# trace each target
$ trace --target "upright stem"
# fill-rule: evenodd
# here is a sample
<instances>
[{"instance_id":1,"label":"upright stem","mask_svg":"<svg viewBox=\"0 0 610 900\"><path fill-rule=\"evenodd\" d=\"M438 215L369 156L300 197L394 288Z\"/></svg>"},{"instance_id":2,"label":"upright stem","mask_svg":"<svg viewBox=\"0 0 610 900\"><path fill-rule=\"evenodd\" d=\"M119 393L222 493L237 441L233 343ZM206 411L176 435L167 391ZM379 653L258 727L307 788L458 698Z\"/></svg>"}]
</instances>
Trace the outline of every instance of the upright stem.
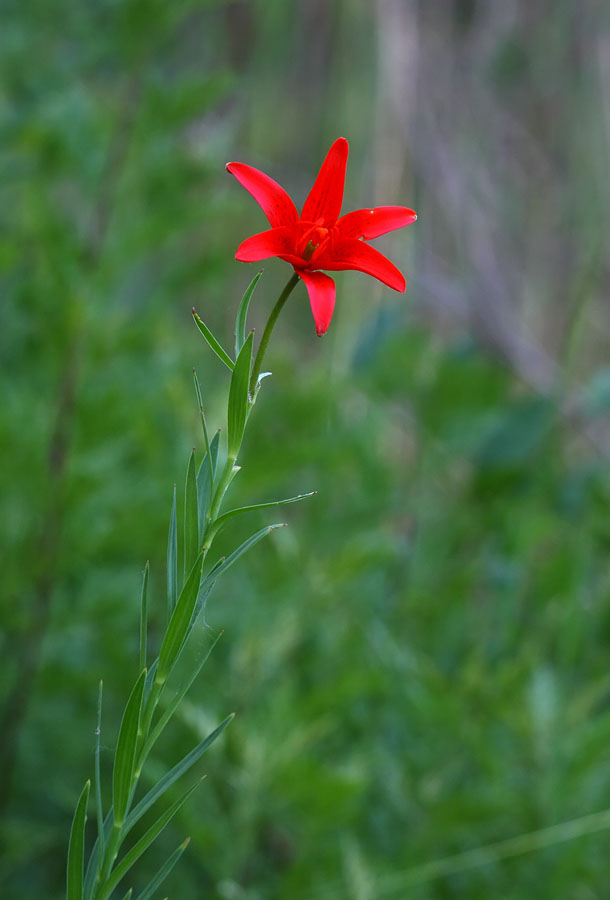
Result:
<instances>
[{"instance_id":1,"label":"upright stem","mask_svg":"<svg viewBox=\"0 0 610 900\"><path fill-rule=\"evenodd\" d=\"M263 361L271 335L278 317L290 294L300 279L298 273L295 271L285 286L276 303L270 315L265 327L254 362L249 389L250 396L254 398L258 380L261 370Z\"/></svg>"}]
</instances>

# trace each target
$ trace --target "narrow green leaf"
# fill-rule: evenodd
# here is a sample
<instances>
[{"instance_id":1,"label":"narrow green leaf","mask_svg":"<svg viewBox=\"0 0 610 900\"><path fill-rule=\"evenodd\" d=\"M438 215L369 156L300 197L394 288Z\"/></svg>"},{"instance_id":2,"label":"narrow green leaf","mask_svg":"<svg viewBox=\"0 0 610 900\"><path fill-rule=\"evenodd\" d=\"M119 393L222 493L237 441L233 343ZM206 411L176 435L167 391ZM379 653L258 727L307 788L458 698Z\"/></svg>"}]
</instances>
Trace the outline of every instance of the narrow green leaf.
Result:
<instances>
[{"instance_id":1,"label":"narrow green leaf","mask_svg":"<svg viewBox=\"0 0 610 900\"><path fill-rule=\"evenodd\" d=\"M116 866L99 894L99 900L106 900L132 867L163 830L186 801L204 779L200 779L200 781L185 791L157 820L144 834L125 855Z\"/></svg>"},{"instance_id":2,"label":"narrow green leaf","mask_svg":"<svg viewBox=\"0 0 610 900\"><path fill-rule=\"evenodd\" d=\"M248 336L241 350L236 362L230 385L228 405L228 454L229 458L235 459L242 442L248 410L248 390L252 356L253 336L252 331Z\"/></svg>"},{"instance_id":3,"label":"narrow green leaf","mask_svg":"<svg viewBox=\"0 0 610 900\"><path fill-rule=\"evenodd\" d=\"M185 681L184 685L176 692L151 733L142 752L142 759L145 759L183 699L204 666L223 633L221 631L216 637L207 651L190 671L189 677Z\"/></svg>"},{"instance_id":4,"label":"narrow green leaf","mask_svg":"<svg viewBox=\"0 0 610 900\"><path fill-rule=\"evenodd\" d=\"M200 331L210 347L223 363L233 372L235 365L227 353L209 329L201 319L193 308L192 313L195 322Z\"/></svg>"},{"instance_id":5,"label":"narrow green leaf","mask_svg":"<svg viewBox=\"0 0 610 900\"><path fill-rule=\"evenodd\" d=\"M175 606L178 594L177 555L177 531L176 508L176 485L174 485L168 540L167 557L167 588L168 620L171 615Z\"/></svg>"},{"instance_id":6,"label":"narrow green leaf","mask_svg":"<svg viewBox=\"0 0 610 900\"><path fill-rule=\"evenodd\" d=\"M93 895L96 881L96 876L101 865L103 850L100 853L100 845L105 847L112 831L113 819L113 808L111 807L104 820L103 825L101 843L98 835L94 843L86 868L84 894L85 900L91 900Z\"/></svg>"},{"instance_id":7,"label":"narrow green leaf","mask_svg":"<svg viewBox=\"0 0 610 900\"><path fill-rule=\"evenodd\" d=\"M229 519L242 514L262 509L293 503L315 495L318 491L314 491L308 493L281 500L267 502L243 507L230 510L217 518L214 524L215 528L220 527Z\"/></svg>"},{"instance_id":8,"label":"narrow green leaf","mask_svg":"<svg viewBox=\"0 0 610 900\"><path fill-rule=\"evenodd\" d=\"M166 631L161 647L155 680L156 684L163 684L167 678L170 670L178 656L183 643L188 633L199 590L204 555L200 552L192 568L176 604Z\"/></svg>"},{"instance_id":9,"label":"narrow green leaf","mask_svg":"<svg viewBox=\"0 0 610 900\"><path fill-rule=\"evenodd\" d=\"M133 888L130 888L127 892L123 900L131 900L131 899L133 892Z\"/></svg>"},{"instance_id":10,"label":"narrow green leaf","mask_svg":"<svg viewBox=\"0 0 610 900\"><path fill-rule=\"evenodd\" d=\"M67 900L83 900L84 852L85 825L90 786L90 781L87 781L84 787L77 804L72 824L69 842L67 868Z\"/></svg>"},{"instance_id":11,"label":"narrow green leaf","mask_svg":"<svg viewBox=\"0 0 610 900\"><path fill-rule=\"evenodd\" d=\"M141 594L140 619L140 669L146 668L147 646L148 614L148 598L149 562L147 560L144 572Z\"/></svg>"},{"instance_id":12,"label":"narrow green leaf","mask_svg":"<svg viewBox=\"0 0 610 900\"><path fill-rule=\"evenodd\" d=\"M254 277L247 288L241 300L236 318L235 327L235 352L236 360L245 341L246 324L247 314L251 298L259 280L264 272L261 269Z\"/></svg>"},{"instance_id":13,"label":"narrow green leaf","mask_svg":"<svg viewBox=\"0 0 610 900\"><path fill-rule=\"evenodd\" d=\"M97 714L95 757L95 786L96 806L98 833L98 838L100 845L100 862L103 855L105 843L104 834L104 822L101 789L100 747L101 743L101 729L103 686L103 682L101 679L99 683Z\"/></svg>"},{"instance_id":14,"label":"narrow green leaf","mask_svg":"<svg viewBox=\"0 0 610 900\"><path fill-rule=\"evenodd\" d=\"M123 834L127 834L136 823L176 780L188 771L200 758L233 719L235 714L231 714L212 732L198 745L168 772L164 775L133 809L125 821Z\"/></svg>"},{"instance_id":15,"label":"narrow green leaf","mask_svg":"<svg viewBox=\"0 0 610 900\"><path fill-rule=\"evenodd\" d=\"M203 581L201 587L203 591L211 583L212 583L241 557L245 553L265 537L273 531L279 528L285 527L287 523L278 523L266 527L257 532L245 541L219 565L215 566Z\"/></svg>"},{"instance_id":16,"label":"narrow green leaf","mask_svg":"<svg viewBox=\"0 0 610 900\"><path fill-rule=\"evenodd\" d=\"M203 462L207 463L210 484L213 484L214 478L214 469L211 457L210 448L210 444L203 403L202 395L196 371L197 370L193 369L194 384L200 412L205 450ZM202 533L200 528L200 538Z\"/></svg>"},{"instance_id":17,"label":"narrow green leaf","mask_svg":"<svg viewBox=\"0 0 610 900\"><path fill-rule=\"evenodd\" d=\"M199 520L197 482L196 474L195 451L193 448L188 464L185 488L184 523L184 581L190 572L199 552L199 543L198 524Z\"/></svg>"},{"instance_id":18,"label":"narrow green leaf","mask_svg":"<svg viewBox=\"0 0 610 900\"><path fill-rule=\"evenodd\" d=\"M157 889L169 874L176 864L190 842L190 838L187 838L171 855L159 870L155 876L144 890L138 895L137 900L149 900Z\"/></svg>"},{"instance_id":19,"label":"narrow green leaf","mask_svg":"<svg viewBox=\"0 0 610 900\"><path fill-rule=\"evenodd\" d=\"M114 821L115 827L122 825L128 807L132 786L138 735L138 729L142 704L142 698L146 673L145 668L141 673L131 693L126 705L121 724L116 748L113 775L113 795Z\"/></svg>"},{"instance_id":20,"label":"narrow green leaf","mask_svg":"<svg viewBox=\"0 0 610 900\"><path fill-rule=\"evenodd\" d=\"M206 521L211 501L219 447L220 432L216 432L210 443L209 454L207 454L201 462L197 476L198 505L199 513L199 535L202 540L205 529Z\"/></svg>"}]
</instances>

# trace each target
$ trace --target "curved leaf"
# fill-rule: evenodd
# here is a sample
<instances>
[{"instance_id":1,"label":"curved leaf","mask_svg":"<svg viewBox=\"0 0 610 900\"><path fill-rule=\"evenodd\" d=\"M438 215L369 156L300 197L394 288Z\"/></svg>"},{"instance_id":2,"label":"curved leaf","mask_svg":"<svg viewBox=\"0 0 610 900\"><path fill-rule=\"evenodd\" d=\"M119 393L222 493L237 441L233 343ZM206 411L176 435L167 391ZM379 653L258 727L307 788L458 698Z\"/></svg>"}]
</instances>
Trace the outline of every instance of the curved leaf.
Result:
<instances>
[{"instance_id":1,"label":"curved leaf","mask_svg":"<svg viewBox=\"0 0 610 900\"><path fill-rule=\"evenodd\" d=\"M116 748L113 775L113 795L114 821L115 827L122 825L129 803L134 773L139 724L142 704L142 699L147 669L143 669L131 693L126 705L121 724Z\"/></svg>"},{"instance_id":2,"label":"curved leaf","mask_svg":"<svg viewBox=\"0 0 610 900\"><path fill-rule=\"evenodd\" d=\"M254 291L263 273L261 269L254 277L247 288L241 300L236 318L235 327L235 355L237 359L245 341L246 323L248 308Z\"/></svg>"},{"instance_id":3,"label":"curved leaf","mask_svg":"<svg viewBox=\"0 0 610 900\"><path fill-rule=\"evenodd\" d=\"M201 319L193 308L192 313L195 322L200 331L208 344L221 361L233 372L235 365L227 353L209 329Z\"/></svg>"},{"instance_id":4,"label":"curved leaf","mask_svg":"<svg viewBox=\"0 0 610 900\"><path fill-rule=\"evenodd\" d=\"M84 838L86 815L90 786L90 781L87 781L79 798L73 819L69 841L67 871L67 900L82 900L83 896L84 852Z\"/></svg>"},{"instance_id":5,"label":"curved leaf","mask_svg":"<svg viewBox=\"0 0 610 900\"><path fill-rule=\"evenodd\" d=\"M248 390L252 357L253 333L251 332L245 342L237 359L231 380L228 404L228 455L231 460L236 458L242 442L247 417L249 400Z\"/></svg>"}]
</instances>

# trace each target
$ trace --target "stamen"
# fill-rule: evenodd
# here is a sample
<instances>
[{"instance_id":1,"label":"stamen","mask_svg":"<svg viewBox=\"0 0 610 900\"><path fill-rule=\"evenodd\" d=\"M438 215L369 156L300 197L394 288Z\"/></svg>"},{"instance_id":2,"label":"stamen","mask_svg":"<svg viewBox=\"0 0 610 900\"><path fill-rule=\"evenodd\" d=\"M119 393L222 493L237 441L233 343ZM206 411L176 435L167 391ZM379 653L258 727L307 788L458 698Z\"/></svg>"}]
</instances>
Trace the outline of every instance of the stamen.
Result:
<instances>
[{"instance_id":1,"label":"stamen","mask_svg":"<svg viewBox=\"0 0 610 900\"><path fill-rule=\"evenodd\" d=\"M312 240L309 240L303 252L302 257L305 261L311 260L313 254L319 245L320 244L314 244Z\"/></svg>"}]
</instances>

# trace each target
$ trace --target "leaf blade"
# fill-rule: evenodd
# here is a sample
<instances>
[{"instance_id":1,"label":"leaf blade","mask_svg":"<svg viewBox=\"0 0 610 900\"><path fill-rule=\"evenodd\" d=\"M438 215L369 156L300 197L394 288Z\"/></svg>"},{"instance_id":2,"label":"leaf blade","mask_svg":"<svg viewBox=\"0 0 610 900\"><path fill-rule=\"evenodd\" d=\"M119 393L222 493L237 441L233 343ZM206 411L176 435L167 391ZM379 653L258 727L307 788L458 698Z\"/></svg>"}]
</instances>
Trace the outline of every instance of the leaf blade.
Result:
<instances>
[{"instance_id":1,"label":"leaf blade","mask_svg":"<svg viewBox=\"0 0 610 900\"><path fill-rule=\"evenodd\" d=\"M236 458L242 441L247 417L249 401L249 388L250 372L252 359L253 333L251 332L245 342L237 359L230 384L228 406L228 456L232 459Z\"/></svg>"},{"instance_id":2,"label":"leaf blade","mask_svg":"<svg viewBox=\"0 0 610 900\"><path fill-rule=\"evenodd\" d=\"M199 552L199 524L198 501L195 455L194 448L190 456L187 471L185 486L184 521L184 581L191 570Z\"/></svg>"},{"instance_id":3,"label":"leaf blade","mask_svg":"<svg viewBox=\"0 0 610 900\"><path fill-rule=\"evenodd\" d=\"M264 271L260 270L254 277L246 289L239 306L235 324L235 354L236 360L245 341L246 324L247 314L250 302L255 289Z\"/></svg>"},{"instance_id":4,"label":"leaf blade","mask_svg":"<svg viewBox=\"0 0 610 900\"><path fill-rule=\"evenodd\" d=\"M66 883L67 887L66 892L67 900L83 900L84 854L84 837L90 786L89 779L85 785L78 800L71 828L68 851Z\"/></svg>"},{"instance_id":5,"label":"leaf blade","mask_svg":"<svg viewBox=\"0 0 610 900\"><path fill-rule=\"evenodd\" d=\"M127 702L121 723L115 754L113 774L113 795L114 823L115 827L120 827L123 823L129 802L131 792L135 762L138 734L146 669L142 669Z\"/></svg>"},{"instance_id":6,"label":"leaf blade","mask_svg":"<svg viewBox=\"0 0 610 900\"><path fill-rule=\"evenodd\" d=\"M199 529L200 539L202 539L212 497L220 440L220 432L216 432L210 443L209 457L207 453L201 462L197 476L198 503L199 515Z\"/></svg>"},{"instance_id":7,"label":"leaf blade","mask_svg":"<svg viewBox=\"0 0 610 900\"><path fill-rule=\"evenodd\" d=\"M176 849L162 866L146 888L138 895L137 900L150 900L156 890L165 879L174 867L190 842L190 836Z\"/></svg>"},{"instance_id":8,"label":"leaf blade","mask_svg":"<svg viewBox=\"0 0 610 900\"><path fill-rule=\"evenodd\" d=\"M310 492L281 500L271 501L233 509L228 511L217 518L214 525L219 527L231 518L248 512L294 503L312 496L316 495L317 491Z\"/></svg>"},{"instance_id":9,"label":"leaf blade","mask_svg":"<svg viewBox=\"0 0 610 900\"><path fill-rule=\"evenodd\" d=\"M167 591L168 617L170 617L176 603L178 593L177 556L177 528L176 505L176 485L174 485L168 537L167 560Z\"/></svg>"},{"instance_id":10,"label":"leaf blade","mask_svg":"<svg viewBox=\"0 0 610 900\"><path fill-rule=\"evenodd\" d=\"M204 553L200 552L190 572L174 609L164 637L159 655L155 681L157 685L163 685L178 655L188 631L199 590Z\"/></svg>"},{"instance_id":11,"label":"leaf blade","mask_svg":"<svg viewBox=\"0 0 610 900\"><path fill-rule=\"evenodd\" d=\"M147 561L144 572L141 594L140 615L140 670L146 667L147 647L148 615L148 597L149 567L149 561Z\"/></svg>"},{"instance_id":12,"label":"leaf blade","mask_svg":"<svg viewBox=\"0 0 610 900\"><path fill-rule=\"evenodd\" d=\"M286 527L286 523L278 523L264 527L245 541L219 565L215 566L213 569L202 582L201 589L203 590L211 584L232 565L245 553L261 540L275 530Z\"/></svg>"},{"instance_id":13,"label":"leaf blade","mask_svg":"<svg viewBox=\"0 0 610 900\"><path fill-rule=\"evenodd\" d=\"M195 784L188 788L149 828L125 855L116 866L107 881L100 895L100 900L105 900L112 892L133 866L164 829L190 796L199 786L203 778Z\"/></svg>"},{"instance_id":14,"label":"leaf blade","mask_svg":"<svg viewBox=\"0 0 610 900\"><path fill-rule=\"evenodd\" d=\"M100 849L100 853L99 860L101 861L105 847L104 821L101 790L101 773L100 758L101 736L102 703L103 695L103 682L101 679L99 683L97 716L95 754L94 759L96 808L98 833L98 838Z\"/></svg>"},{"instance_id":15,"label":"leaf blade","mask_svg":"<svg viewBox=\"0 0 610 900\"><path fill-rule=\"evenodd\" d=\"M228 354L221 345L193 308L192 313L195 323L210 347L222 362L233 372L235 365Z\"/></svg>"},{"instance_id":16,"label":"leaf blade","mask_svg":"<svg viewBox=\"0 0 610 900\"><path fill-rule=\"evenodd\" d=\"M179 777L190 769L230 723L236 714L232 713L223 720L215 729L158 781L134 808L127 817L124 824L124 832L126 835L136 823Z\"/></svg>"}]
</instances>

